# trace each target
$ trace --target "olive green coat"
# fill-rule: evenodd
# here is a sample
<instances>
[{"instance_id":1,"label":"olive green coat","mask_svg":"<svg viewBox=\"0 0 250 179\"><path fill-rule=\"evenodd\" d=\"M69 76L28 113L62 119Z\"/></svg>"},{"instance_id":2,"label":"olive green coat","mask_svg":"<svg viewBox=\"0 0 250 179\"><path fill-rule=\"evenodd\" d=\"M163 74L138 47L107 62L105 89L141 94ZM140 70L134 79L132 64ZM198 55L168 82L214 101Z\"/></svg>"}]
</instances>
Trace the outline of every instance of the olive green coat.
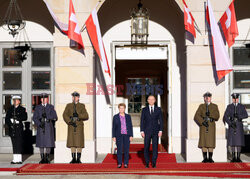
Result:
<instances>
[{"instance_id":1,"label":"olive green coat","mask_svg":"<svg viewBox=\"0 0 250 179\"><path fill-rule=\"evenodd\" d=\"M70 117L73 116L74 110L74 105L73 103L69 103L66 107L63 114L63 118L66 123L68 126L67 145L68 148L74 147L79 148L84 148L84 125L83 121L88 120L88 114L85 108L85 105L81 103L77 103L76 106L76 112L78 113L79 121L76 122L77 127L76 128L76 132L74 132L74 127L68 123L72 122Z\"/></svg>"},{"instance_id":2,"label":"olive green coat","mask_svg":"<svg viewBox=\"0 0 250 179\"><path fill-rule=\"evenodd\" d=\"M211 103L208 105L208 109L210 113L209 119L210 118L214 119L213 122L209 121L208 124L209 124L208 131L207 133L206 131L206 127L201 123L205 120L204 119L206 112L206 104L204 103L205 104L201 104L196 112L194 119L199 126L200 126L199 141L198 147L201 148L203 147L208 148L215 148L216 144L216 126L215 121L218 121L220 116L219 113L218 106L215 104Z\"/></svg>"}]
</instances>

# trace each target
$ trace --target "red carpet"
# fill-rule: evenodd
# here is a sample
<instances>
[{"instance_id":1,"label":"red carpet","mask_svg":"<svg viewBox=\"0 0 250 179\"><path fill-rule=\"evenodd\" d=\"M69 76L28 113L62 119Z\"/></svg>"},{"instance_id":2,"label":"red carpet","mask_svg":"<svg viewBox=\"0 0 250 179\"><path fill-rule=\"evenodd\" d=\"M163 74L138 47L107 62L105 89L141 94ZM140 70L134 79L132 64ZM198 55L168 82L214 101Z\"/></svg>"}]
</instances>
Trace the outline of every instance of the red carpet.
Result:
<instances>
[{"instance_id":1,"label":"red carpet","mask_svg":"<svg viewBox=\"0 0 250 179\"><path fill-rule=\"evenodd\" d=\"M116 155L108 154L105 158L102 163L96 164L27 164L17 170L17 175L70 175L85 174L83 175L92 174L97 174L101 175L106 174L124 174L147 175L160 175L189 176L212 177L218 177L225 178L223 177L240 178L250 178L250 163L210 163L206 164L202 163L176 163L176 159L175 154L169 154L165 152L158 154L157 168L145 168L143 155L142 151L143 145L138 144L132 144L131 148L133 152L130 153L129 168L122 168L118 169L117 164Z\"/></svg>"},{"instance_id":2,"label":"red carpet","mask_svg":"<svg viewBox=\"0 0 250 179\"><path fill-rule=\"evenodd\" d=\"M176 163L176 161L175 154L162 153L158 153L158 157L157 162L161 164L170 163ZM142 164L143 166L144 158L144 154L142 153L130 153L129 162L131 164ZM105 159L104 158L103 164L115 164L117 163L117 159L116 155L108 154ZM152 154L151 157L152 159Z\"/></svg>"},{"instance_id":3,"label":"red carpet","mask_svg":"<svg viewBox=\"0 0 250 179\"><path fill-rule=\"evenodd\" d=\"M143 164L130 164L128 169L122 168L120 169L116 168L116 163L110 164L104 162L104 163L99 164L45 164L41 165L37 164L27 164L19 169L17 173L19 175L43 175L78 174L126 174L149 175L166 175L189 176L196 176L213 177L217 177L250 178L250 163L216 163L212 164L190 163L167 163L163 164L159 163L155 169L153 168L146 169Z\"/></svg>"},{"instance_id":4,"label":"red carpet","mask_svg":"<svg viewBox=\"0 0 250 179\"><path fill-rule=\"evenodd\" d=\"M10 172L11 171L15 172L20 168L0 168L0 172Z\"/></svg>"},{"instance_id":5,"label":"red carpet","mask_svg":"<svg viewBox=\"0 0 250 179\"><path fill-rule=\"evenodd\" d=\"M130 152L143 152L144 148L144 144L130 144ZM160 144L158 146L158 151L161 152L167 152L165 148ZM150 150L151 152L152 150L152 145L151 143Z\"/></svg>"}]
</instances>

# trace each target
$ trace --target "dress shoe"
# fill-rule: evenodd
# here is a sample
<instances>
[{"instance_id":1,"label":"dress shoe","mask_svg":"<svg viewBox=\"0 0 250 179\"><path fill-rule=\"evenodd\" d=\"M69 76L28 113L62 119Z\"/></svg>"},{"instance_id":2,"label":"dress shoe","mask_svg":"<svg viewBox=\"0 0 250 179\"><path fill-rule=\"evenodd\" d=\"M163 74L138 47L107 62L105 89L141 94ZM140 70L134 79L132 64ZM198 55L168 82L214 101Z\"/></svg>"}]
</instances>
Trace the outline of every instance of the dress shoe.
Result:
<instances>
[{"instance_id":1,"label":"dress shoe","mask_svg":"<svg viewBox=\"0 0 250 179\"><path fill-rule=\"evenodd\" d=\"M124 168L128 168L128 164L126 164L125 163Z\"/></svg>"},{"instance_id":2,"label":"dress shoe","mask_svg":"<svg viewBox=\"0 0 250 179\"><path fill-rule=\"evenodd\" d=\"M156 164L154 162L152 165L153 168L156 168Z\"/></svg>"},{"instance_id":3,"label":"dress shoe","mask_svg":"<svg viewBox=\"0 0 250 179\"><path fill-rule=\"evenodd\" d=\"M121 168L123 166L120 164L118 164L117 168Z\"/></svg>"},{"instance_id":4,"label":"dress shoe","mask_svg":"<svg viewBox=\"0 0 250 179\"><path fill-rule=\"evenodd\" d=\"M144 167L149 168L149 164L145 164L147 165Z\"/></svg>"}]
</instances>

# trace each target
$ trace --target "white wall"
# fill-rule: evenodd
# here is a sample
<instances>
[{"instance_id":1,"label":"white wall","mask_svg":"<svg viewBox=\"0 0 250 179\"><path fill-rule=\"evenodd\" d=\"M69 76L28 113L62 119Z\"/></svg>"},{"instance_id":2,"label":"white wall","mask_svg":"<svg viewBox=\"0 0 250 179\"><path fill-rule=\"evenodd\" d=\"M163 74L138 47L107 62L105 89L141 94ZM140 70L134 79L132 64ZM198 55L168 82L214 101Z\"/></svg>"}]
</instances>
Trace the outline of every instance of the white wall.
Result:
<instances>
[{"instance_id":1,"label":"white wall","mask_svg":"<svg viewBox=\"0 0 250 179\"><path fill-rule=\"evenodd\" d=\"M26 21L26 25L25 29L27 33L28 37L30 41L53 41L53 36L46 28L41 25L34 22L28 21ZM14 39L9 33L9 32L2 28L2 25L0 28L0 41L10 42L14 42L16 37ZM20 31L20 39L23 40L23 32L25 30Z\"/></svg>"}]
</instances>

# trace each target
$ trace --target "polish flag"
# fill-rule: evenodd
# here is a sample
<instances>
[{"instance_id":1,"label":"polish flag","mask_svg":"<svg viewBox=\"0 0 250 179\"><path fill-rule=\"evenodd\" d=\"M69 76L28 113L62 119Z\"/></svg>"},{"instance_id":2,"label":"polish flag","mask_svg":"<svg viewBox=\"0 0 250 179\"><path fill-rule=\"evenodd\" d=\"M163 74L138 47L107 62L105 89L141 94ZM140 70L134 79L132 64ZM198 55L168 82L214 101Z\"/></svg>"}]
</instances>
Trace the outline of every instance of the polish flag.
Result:
<instances>
[{"instance_id":1,"label":"polish flag","mask_svg":"<svg viewBox=\"0 0 250 179\"><path fill-rule=\"evenodd\" d=\"M65 35L70 39L70 47L84 54L84 47L81 35L77 21L74 8L73 5L72 0L70 0L69 11L69 24L64 23L59 20L59 19L55 14L52 9L46 1L47 0L43 0L47 7L54 21L55 25L58 29L61 32Z\"/></svg>"},{"instance_id":2,"label":"polish flag","mask_svg":"<svg viewBox=\"0 0 250 179\"><path fill-rule=\"evenodd\" d=\"M55 14L52 9L49 5L46 0L43 0L49 11L54 21L55 25L59 31L60 31L65 35L69 34L68 33L68 24L61 22L57 16Z\"/></svg>"},{"instance_id":3,"label":"polish flag","mask_svg":"<svg viewBox=\"0 0 250 179\"><path fill-rule=\"evenodd\" d=\"M216 66L216 68L218 80L221 80L222 78L233 70L232 66L230 62L229 56L226 50L226 48L224 44L222 36L220 32L218 24L217 24L215 19L210 1L211 0L207 0L207 20L210 25L211 33L212 37L213 49Z\"/></svg>"},{"instance_id":4,"label":"polish flag","mask_svg":"<svg viewBox=\"0 0 250 179\"><path fill-rule=\"evenodd\" d=\"M184 20L185 30L191 33L194 37L195 39L196 37L196 33L194 23L194 19L188 7L187 8L187 3L186 5L185 0L183 0L184 6Z\"/></svg>"},{"instance_id":5,"label":"polish flag","mask_svg":"<svg viewBox=\"0 0 250 179\"><path fill-rule=\"evenodd\" d=\"M226 11L221 18L220 21L221 26L224 33L224 36L226 40L229 47L231 47L235 42L235 38L239 35L238 30L236 17L234 5L234 0L232 2Z\"/></svg>"},{"instance_id":6,"label":"polish flag","mask_svg":"<svg viewBox=\"0 0 250 179\"><path fill-rule=\"evenodd\" d=\"M85 23L87 31L93 46L98 56L101 61L102 66L104 71L109 74L110 77L111 75L110 70L106 53L103 42L100 29L99 22L97 14L96 9L94 9L88 18Z\"/></svg>"}]
</instances>

